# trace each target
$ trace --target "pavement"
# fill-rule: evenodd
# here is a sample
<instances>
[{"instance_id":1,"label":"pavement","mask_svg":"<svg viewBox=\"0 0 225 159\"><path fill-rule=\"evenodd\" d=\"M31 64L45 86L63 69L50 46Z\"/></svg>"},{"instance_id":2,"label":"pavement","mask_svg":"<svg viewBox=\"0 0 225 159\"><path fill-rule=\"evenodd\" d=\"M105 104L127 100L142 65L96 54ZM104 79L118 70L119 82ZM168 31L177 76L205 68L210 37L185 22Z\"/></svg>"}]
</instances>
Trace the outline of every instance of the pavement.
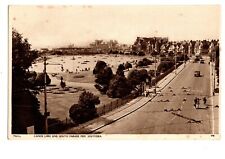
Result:
<instances>
[{"instance_id":1,"label":"pavement","mask_svg":"<svg viewBox=\"0 0 225 159\"><path fill-rule=\"evenodd\" d=\"M89 133L93 133L102 128L117 121L118 121L123 118L130 115L132 113L133 113L144 106L149 102L155 97L160 94L161 91L183 70L187 64L182 64L182 65L158 82L157 87L157 94L152 94L152 95L148 97L144 97L142 96L135 99L124 105L98 118L88 122L80 125L77 127L72 128L61 133L67 133L72 134L76 133L80 134Z\"/></svg>"}]
</instances>

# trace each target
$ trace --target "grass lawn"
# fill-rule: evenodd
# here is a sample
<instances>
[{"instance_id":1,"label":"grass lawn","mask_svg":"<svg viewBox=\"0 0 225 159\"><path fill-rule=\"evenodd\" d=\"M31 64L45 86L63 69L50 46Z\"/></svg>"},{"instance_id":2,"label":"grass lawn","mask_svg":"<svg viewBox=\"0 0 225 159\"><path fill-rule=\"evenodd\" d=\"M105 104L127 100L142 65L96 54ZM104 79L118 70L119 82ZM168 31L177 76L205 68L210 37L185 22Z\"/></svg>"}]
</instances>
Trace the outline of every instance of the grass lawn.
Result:
<instances>
[{"instance_id":1,"label":"grass lawn","mask_svg":"<svg viewBox=\"0 0 225 159\"><path fill-rule=\"evenodd\" d=\"M110 103L111 101L115 101L116 99L109 98L107 97L109 96L100 94L100 93L94 86L94 82L95 78L92 73L91 71L88 71L77 74L73 73L72 74L66 73L61 74L57 76L55 80L53 78L52 80L53 84L57 85L53 87L47 87L47 90L49 90L47 94L47 102L48 110L50 113L50 117L53 118L57 118L61 120L66 120L64 119L69 118L69 110L71 106L75 103L78 103L79 97L83 90L84 89L87 91L89 91L98 96L101 102L97 107L101 105ZM69 91L60 91L59 80L62 75L64 77L63 78L69 88ZM44 93L42 92L37 96L40 102L42 113L44 110ZM73 77L78 75L82 75L84 77L82 78L75 78Z\"/></svg>"},{"instance_id":2,"label":"grass lawn","mask_svg":"<svg viewBox=\"0 0 225 159\"><path fill-rule=\"evenodd\" d=\"M61 73L59 74L55 77L54 78L50 76L51 80L52 80L51 84L57 85L53 87L49 87L46 89L53 89L50 91L48 91L47 96L47 102L48 110L50 113L50 117L53 118L57 118L61 120L66 120L64 119L69 118L69 110L72 104L78 103L79 97L83 90L89 91L98 96L101 102L97 107L101 105L110 103L111 102L117 100L115 99L110 98L106 95L102 95L94 86L95 82L95 78L92 72L93 71L82 71L84 72L76 73ZM60 86L60 79L62 75L64 81L65 81L67 86L69 87L69 91L61 91L59 90ZM38 96L39 102L40 100L41 110L43 113L44 109L44 93L40 93ZM154 69L154 64L144 69L150 70L149 69ZM125 75L127 76L128 72L129 71L125 71Z\"/></svg>"}]
</instances>

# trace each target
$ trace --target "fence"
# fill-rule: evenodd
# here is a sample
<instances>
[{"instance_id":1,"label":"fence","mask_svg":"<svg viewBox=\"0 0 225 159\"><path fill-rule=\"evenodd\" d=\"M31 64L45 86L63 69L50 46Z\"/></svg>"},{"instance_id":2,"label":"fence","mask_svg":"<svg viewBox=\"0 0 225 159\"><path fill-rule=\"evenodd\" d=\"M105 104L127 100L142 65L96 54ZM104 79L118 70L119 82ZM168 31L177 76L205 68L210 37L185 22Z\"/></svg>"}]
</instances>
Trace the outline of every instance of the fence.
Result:
<instances>
[{"instance_id":1,"label":"fence","mask_svg":"<svg viewBox=\"0 0 225 159\"><path fill-rule=\"evenodd\" d=\"M133 93L125 97L120 99L116 99L116 100L111 102L107 104L102 105L96 108L97 110L97 114L100 116L105 114L123 105L127 103L138 96L137 92L135 93Z\"/></svg>"}]
</instances>

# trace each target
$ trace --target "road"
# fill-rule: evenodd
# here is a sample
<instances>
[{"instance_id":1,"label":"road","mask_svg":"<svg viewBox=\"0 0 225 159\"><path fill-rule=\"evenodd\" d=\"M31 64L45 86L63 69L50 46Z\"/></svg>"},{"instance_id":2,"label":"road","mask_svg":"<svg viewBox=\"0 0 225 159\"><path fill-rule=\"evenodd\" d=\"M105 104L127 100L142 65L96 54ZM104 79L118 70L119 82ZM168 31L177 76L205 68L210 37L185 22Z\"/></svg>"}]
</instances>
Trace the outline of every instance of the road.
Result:
<instances>
[{"instance_id":1,"label":"road","mask_svg":"<svg viewBox=\"0 0 225 159\"><path fill-rule=\"evenodd\" d=\"M179 73L174 80L167 85L162 91L162 92L142 107L134 112L118 120L95 131L94 133L113 134L219 134L219 124L218 120L219 116L219 108L215 107L215 103L214 99L212 95L212 81L211 68L207 61L210 60L205 58L205 64L195 63L190 63L186 65L182 72ZM194 106L194 98L196 97L200 98L200 108L196 109ZM201 77L194 77L194 71L198 70L201 71ZM204 106L202 98L207 96L207 104Z\"/></svg>"}]
</instances>

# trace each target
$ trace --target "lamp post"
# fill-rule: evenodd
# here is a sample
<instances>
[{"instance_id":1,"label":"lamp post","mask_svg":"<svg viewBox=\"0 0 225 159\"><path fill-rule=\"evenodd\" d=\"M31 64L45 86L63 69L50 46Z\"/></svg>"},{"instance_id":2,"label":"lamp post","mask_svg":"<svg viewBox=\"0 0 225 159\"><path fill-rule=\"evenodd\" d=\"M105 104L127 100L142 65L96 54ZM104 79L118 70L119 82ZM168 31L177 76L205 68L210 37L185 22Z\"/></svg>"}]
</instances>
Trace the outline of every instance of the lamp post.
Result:
<instances>
[{"instance_id":1,"label":"lamp post","mask_svg":"<svg viewBox=\"0 0 225 159\"><path fill-rule=\"evenodd\" d=\"M215 95L215 53L214 51L213 58L213 67L214 65L213 70L213 95Z\"/></svg>"},{"instance_id":2,"label":"lamp post","mask_svg":"<svg viewBox=\"0 0 225 159\"><path fill-rule=\"evenodd\" d=\"M184 66L185 68L186 60L186 54L185 56L186 52L185 54L185 49L184 46L182 50L183 52L183 56L184 60L183 64L184 62Z\"/></svg>"},{"instance_id":3,"label":"lamp post","mask_svg":"<svg viewBox=\"0 0 225 159\"><path fill-rule=\"evenodd\" d=\"M44 74L44 113L45 127L44 126L45 130L45 134L48 134L48 117L50 114L50 112L48 112L47 107L47 96L46 87L47 83L46 80L47 82L46 77L47 79L46 66L47 64L46 63L47 57L46 59L46 54L45 52L44 61L44 72L43 70Z\"/></svg>"},{"instance_id":4,"label":"lamp post","mask_svg":"<svg viewBox=\"0 0 225 159\"><path fill-rule=\"evenodd\" d=\"M44 77L44 118L45 124L44 126L45 134L48 134L48 116L50 116L50 112L48 112L47 103L47 89L46 91L47 83L47 75L46 66L50 64L45 62L47 61L47 57L46 59L46 53L45 51L44 58L44 71L43 69ZM61 65L61 71L63 71L63 65L61 64L51 64L54 65Z\"/></svg>"}]
</instances>

